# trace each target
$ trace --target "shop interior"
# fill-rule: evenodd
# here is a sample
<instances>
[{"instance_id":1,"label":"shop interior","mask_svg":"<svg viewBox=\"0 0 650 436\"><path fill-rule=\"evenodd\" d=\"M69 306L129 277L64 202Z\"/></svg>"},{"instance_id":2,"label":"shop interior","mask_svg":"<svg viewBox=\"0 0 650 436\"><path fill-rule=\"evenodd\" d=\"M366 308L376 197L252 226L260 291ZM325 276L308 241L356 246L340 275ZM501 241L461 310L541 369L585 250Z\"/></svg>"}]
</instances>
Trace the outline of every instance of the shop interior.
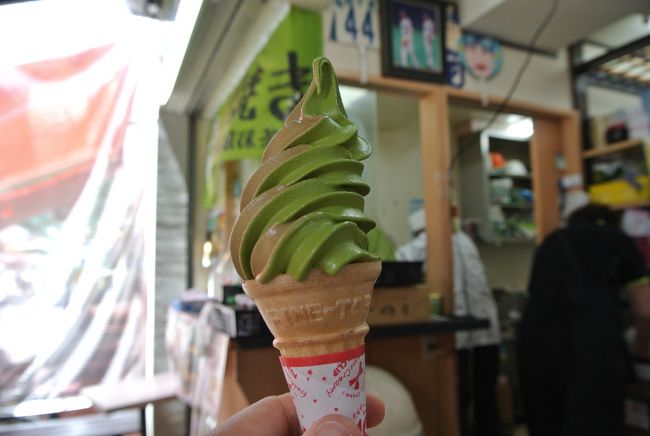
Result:
<instances>
[{"instance_id":1,"label":"shop interior","mask_svg":"<svg viewBox=\"0 0 650 436\"><path fill-rule=\"evenodd\" d=\"M650 436L650 303L641 295L650 282L650 4L645 0L499 0L479 2L468 0L130 0L126 1L35 0L0 3L0 35L13 42L0 78L0 168L0 435L259 435L319 434L319 422L334 414L353 423L357 434L420 436L532 436L555 421L539 424L526 350L564 336L569 352L548 352L548 363L571 383L578 355L574 325L595 343L604 336L571 311L582 306L568 289L612 289L613 336L628 370L615 395L595 384L612 403L585 413L593 423L604 415L607 435ZM599 207L592 238L603 266L591 267L581 247L547 251L558 238L578 238L575 212ZM341 252L302 248L331 230L292 234L296 222L319 223L332 219L346 250L357 250L340 264ZM289 405L288 431L277 432L259 404L277 399ZM535 342L530 320L548 306L554 331ZM329 164L303 158L319 147L332 149ZM27 33L30 21L52 37L49 45ZM554 410L558 425L592 433ZM557 284L562 294L543 294L538 283ZM366 280L368 265L381 266L381 272ZM378 423L375 397L383 402L383 419ZM600 268L607 280L581 274ZM365 143L373 149L368 157L355 151ZM610 369L593 377L618 380ZM591 348L588 361L607 360ZM352 295L365 279L367 293ZM309 265L303 277L294 273L301 264ZM336 310L333 327L323 320ZM290 166L293 158L310 170ZM338 383L325 381L331 370Z\"/></svg>"}]
</instances>

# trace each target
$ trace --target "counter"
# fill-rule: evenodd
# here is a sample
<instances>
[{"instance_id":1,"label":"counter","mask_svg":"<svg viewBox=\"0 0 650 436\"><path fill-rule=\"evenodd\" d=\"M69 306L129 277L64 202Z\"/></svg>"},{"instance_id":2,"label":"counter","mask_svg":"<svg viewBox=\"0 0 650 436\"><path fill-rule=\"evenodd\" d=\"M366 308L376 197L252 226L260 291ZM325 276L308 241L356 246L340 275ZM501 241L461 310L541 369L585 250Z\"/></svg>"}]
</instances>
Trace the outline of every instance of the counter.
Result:
<instances>
[{"instance_id":1,"label":"counter","mask_svg":"<svg viewBox=\"0 0 650 436\"><path fill-rule=\"evenodd\" d=\"M371 326L365 341L369 342L381 338L417 336L420 335L432 335L470 330L484 329L489 327L489 320L472 317L433 315L430 321L384 325L377 325ZM234 339L241 349L250 349L268 347L272 347L273 337L265 324L257 335L238 337Z\"/></svg>"},{"instance_id":2,"label":"counter","mask_svg":"<svg viewBox=\"0 0 650 436\"><path fill-rule=\"evenodd\" d=\"M389 325L371 326L366 342L366 363L379 367L393 374L410 391L426 435L449 435L455 433L450 428L450 417L457 416L456 384L455 377L445 376L456 371L455 349L453 347L453 332L489 328L489 320L470 317L436 316L429 321ZM237 379L248 401L253 402L269 395L275 395L288 391L278 357L280 353L271 346L273 338L268 331L257 336L235 338Z\"/></svg>"},{"instance_id":3,"label":"counter","mask_svg":"<svg viewBox=\"0 0 650 436\"><path fill-rule=\"evenodd\" d=\"M454 332L489 328L489 320L470 317L444 316L433 316L426 321L404 322L393 320L390 324L372 325L366 339L366 363L387 371L399 380L410 393L426 435L458 436L456 368L456 351L454 347ZM280 364L278 350L272 347L273 337L256 309L239 309L211 302L211 311L201 311L203 302L195 303L178 303L172 306L177 310L170 311L168 339L174 339L178 350L194 349L193 340L198 336L190 331L196 327L200 311L212 330L220 331L231 338L227 360L224 389L220 418L224 419L249 404L267 396L287 392L287 387ZM427 311L420 312L411 304L405 312L400 304L395 310L400 316L407 312L416 319L426 318ZM182 335L174 334L181 313L188 318L186 326L191 330ZM189 364L188 357L181 353L177 357L179 369Z\"/></svg>"}]
</instances>

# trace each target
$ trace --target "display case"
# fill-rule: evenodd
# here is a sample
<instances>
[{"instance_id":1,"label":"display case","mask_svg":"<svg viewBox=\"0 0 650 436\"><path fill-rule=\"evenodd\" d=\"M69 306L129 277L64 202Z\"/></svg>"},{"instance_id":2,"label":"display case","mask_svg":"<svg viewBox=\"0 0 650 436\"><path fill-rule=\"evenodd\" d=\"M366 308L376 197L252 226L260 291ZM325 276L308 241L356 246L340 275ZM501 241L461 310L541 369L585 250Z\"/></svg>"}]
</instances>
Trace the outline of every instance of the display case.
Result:
<instances>
[{"instance_id":1,"label":"display case","mask_svg":"<svg viewBox=\"0 0 650 436\"><path fill-rule=\"evenodd\" d=\"M582 120L582 131L585 147L582 154L584 165L585 186L592 200L619 209L650 206L650 191L648 187L648 141L650 137L650 91L650 69L647 60L650 55L650 34L618 48L608 50L593 59L585 58L593 43L586 41L577 42L571 48L574 105L579 110Z\"/></svg>"},{"instance_id":2,"label":"display case","mask_svg":"<svg viewBox=\"0 0 650 436\"><path fill-rule=\"evenodd\" d=\"M624 209L630 207L645 207L650 206L650 191L648 181L648 161L646 149L648 141L639 139L629 139L583 152L587 174L587 186L592 201L609 205L616 209Z\"/></svg>"},{"instance_id":3,"label":"display case","mask_svg":"<svg viewBox=\"0 0 650 436\"><path fill-rule=\"evenodd\" d=\"M460 206L463 223L483 242L496 244L533 242L536 234L533 202L534 198L532 182L530 145L529 140L506 135L496 131L484 130L458 138L460 146L468 150L461 156L459 177L461 194ZM478 142L480 146L468 146L473 142Z\"/></svg>"}]
</instances>

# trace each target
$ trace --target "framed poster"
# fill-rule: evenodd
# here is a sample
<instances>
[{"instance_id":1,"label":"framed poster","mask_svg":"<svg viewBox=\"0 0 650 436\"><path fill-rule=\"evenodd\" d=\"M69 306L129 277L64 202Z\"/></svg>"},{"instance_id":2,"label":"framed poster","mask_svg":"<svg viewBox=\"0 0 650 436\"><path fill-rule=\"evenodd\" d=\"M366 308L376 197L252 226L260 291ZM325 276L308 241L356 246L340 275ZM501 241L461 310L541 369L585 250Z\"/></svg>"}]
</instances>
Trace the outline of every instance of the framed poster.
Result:
<instances>
[{"instance_id":1,"label":"framed poster","mask_svg":"<svg viewBox=\"0 0 650 436\"><path fill-rule=\"evenodd\" d=\"M435 82L445 82L446 78L445 55L445 30L444 9L445 3L433 1L411 0L382 0L381 4L382 68L382 75Z\"/></svg>"}]
</instances>

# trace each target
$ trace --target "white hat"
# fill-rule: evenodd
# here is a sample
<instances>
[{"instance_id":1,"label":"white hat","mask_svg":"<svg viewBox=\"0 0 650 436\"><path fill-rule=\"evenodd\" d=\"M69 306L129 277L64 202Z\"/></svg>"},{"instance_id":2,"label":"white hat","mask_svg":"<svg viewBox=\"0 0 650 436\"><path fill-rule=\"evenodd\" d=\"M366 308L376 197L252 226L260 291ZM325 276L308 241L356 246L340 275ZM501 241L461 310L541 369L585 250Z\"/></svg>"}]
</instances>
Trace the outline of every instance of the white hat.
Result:
<instances>
[{"instance_id":1,"label":"white hat","mask_svg":"<svg viewBox=\"0 0 650 436\"><path fill-rule=\"evenodd\" d=\"M565 201L563 209L561 213L561 217L566 220L571 214L582 207L587 206L590 202L589 195L583 191L570 191L566 193Z\"/></svg>"},{"instance_id":2,"label":"white hat","mask_svg":"<svg viewBox=\"0 0 650 436\"><path fill-rule=\"evenodd\" d=\"M506 162L505 169L505 174L513 176L526 176L528 173L527 169L525 165L522 161L515 159L511 159Z\"/></svg>"},{"instance_id":3,"label":"white hat","mask_svg":"<svg viewBox=\"0 0 650 436\"><path fill-rule=\"evenodd\" d=\"M425 229L425 216L424 209L421 208L414 212L410 214L409 219L410 230L414 233Z\"/></svg>"}]
</instances>

